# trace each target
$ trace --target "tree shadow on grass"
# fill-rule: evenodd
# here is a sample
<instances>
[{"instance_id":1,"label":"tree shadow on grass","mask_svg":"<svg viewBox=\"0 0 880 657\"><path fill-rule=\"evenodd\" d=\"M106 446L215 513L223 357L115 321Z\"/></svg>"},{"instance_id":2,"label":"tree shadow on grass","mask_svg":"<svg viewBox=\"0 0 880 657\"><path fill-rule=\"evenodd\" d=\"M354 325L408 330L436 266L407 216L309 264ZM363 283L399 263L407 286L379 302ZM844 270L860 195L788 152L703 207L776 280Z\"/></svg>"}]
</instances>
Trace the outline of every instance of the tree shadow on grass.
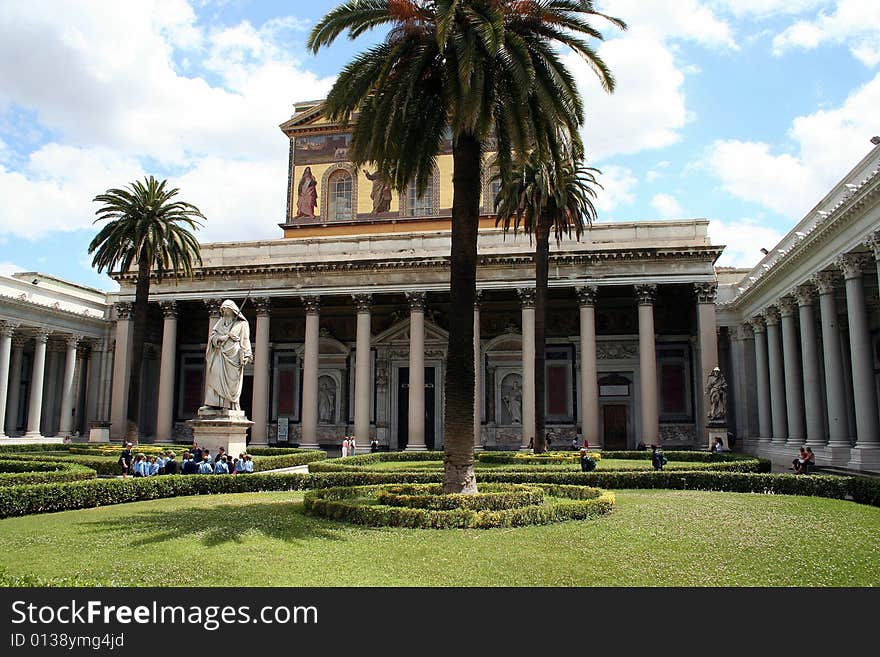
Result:
<instances>
[{"instance_id":1,"label":"tree shadow on grass","mask_svg":"<svg viewBox=\"0 0 880 657\"><path fill-rule=\"evenodd\" d=\"M208 548L228 543L243 543L245 533L257 532L269 538L287 542L294 542L312 539L346 540L342 534L324 521L304 515L302 503L271 503L267 502L242 505L223 504L214 507L185 509L170 511L158 509L136 512L124 517L117 517L81 523L89 528L132 535L131 547L147 546L177 539L192 538L198 540ZM346 529L349 525L339 524L339 530Z\"/></svg>"}]
</instances>

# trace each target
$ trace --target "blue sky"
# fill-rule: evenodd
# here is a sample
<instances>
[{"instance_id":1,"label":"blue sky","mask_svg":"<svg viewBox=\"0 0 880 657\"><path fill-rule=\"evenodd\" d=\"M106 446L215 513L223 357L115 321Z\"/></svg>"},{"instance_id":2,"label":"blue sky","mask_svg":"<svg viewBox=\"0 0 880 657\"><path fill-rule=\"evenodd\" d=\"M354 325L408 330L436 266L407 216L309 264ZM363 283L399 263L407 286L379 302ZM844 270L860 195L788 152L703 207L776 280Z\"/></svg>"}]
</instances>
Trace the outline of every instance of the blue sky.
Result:
<instances>
[{"instance_id":1,"label":"blue sky","mask_svg":"<svg viewBox=\"0 0 880 657\"><path fill-rule=\"evenodd\" d=\"M35 270L110 290L116 284L92 270L86 248L95 232L93 196L149 174L165 177L209 217L199 237L203 242L280 238L286 185L287 143L277 126L291 115L293 102L323 97L342 65L382 33L352 43L344 39L313 57L303 47L309 29L335 1L194 0L95 1L5 0L0 7L0 271ZM598 49L618 78L617 92L605 95L583 63L573 56L567 58L584 96L588 114L584 134L591 164L603 170L600 221L617 221L708 217L713 242L729 245L720 264L751 266L786 232L871 148L870 137L880 131L880 2L852 0L606 0L599 8L629 22L626 33L597 18L595 24L607 37Z\"/></svg>"}]
</instances>

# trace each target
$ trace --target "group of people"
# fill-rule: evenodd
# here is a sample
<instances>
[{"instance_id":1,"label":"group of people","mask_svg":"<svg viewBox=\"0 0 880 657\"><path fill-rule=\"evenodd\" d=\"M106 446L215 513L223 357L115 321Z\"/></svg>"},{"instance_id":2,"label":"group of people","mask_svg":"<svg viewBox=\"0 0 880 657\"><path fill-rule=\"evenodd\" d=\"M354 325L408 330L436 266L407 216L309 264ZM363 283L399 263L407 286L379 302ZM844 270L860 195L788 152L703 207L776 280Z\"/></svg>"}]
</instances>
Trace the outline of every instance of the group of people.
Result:
<instances>
[{"instance_id":1,"label":"group of people","mask_svg":"<svg viewBox=\"0 0 880 657\"><path fill-rule=\"evenodd\" d=\"M216 456L212 457L209 449L200 447L193 441L192 451L184 452L182 463L178 463L176 454L169 450L163 454L146 456L143 452L134 456L131 442L125 445L118 461L124 479L130 475L134 477L146 477L167 474L171 475L182 474L246 474L255 471L251 455L243 452L236 458L225 453L225 448L221 446Z\"/></svg>"},{"instance_id":2,"label":"group of people","mask_svg":"<svg viewBox=\"0 0 880 657\"><path fill-rule=\"evenodd\" d=\"M351 436L346 435L342 442L342 457L352 456L356 455L357 445L355 436L351 435Z\"/></svg>"},{"instance_id":3,"label":"group of people","mask_svg":"<svg viewBox=\"0 0 880 657\"><path fill-rule=\"evenodd\" d=\"M815 457L812 448L808 446L799 448L799 453L798 457L792 460L792 464L789 468L790 470L794 470L796 474L809 474L815 465Z\"/></svg>"}]
</instances>

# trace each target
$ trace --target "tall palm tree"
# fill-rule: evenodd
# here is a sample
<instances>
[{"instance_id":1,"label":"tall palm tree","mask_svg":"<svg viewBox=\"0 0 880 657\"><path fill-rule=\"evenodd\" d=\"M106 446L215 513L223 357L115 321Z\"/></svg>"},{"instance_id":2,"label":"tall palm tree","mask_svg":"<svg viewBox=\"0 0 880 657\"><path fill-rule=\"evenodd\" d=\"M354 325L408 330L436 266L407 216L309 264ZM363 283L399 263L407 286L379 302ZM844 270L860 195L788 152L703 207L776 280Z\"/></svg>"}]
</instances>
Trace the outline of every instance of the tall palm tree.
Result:
<instances>
[{"instance_id":1,"label":"tall palm tree","mask_svg":"<svg viewBox=\"0 0 880 657\"><path fill-rule=\"evenodd\" d=\"M181 201L172 201L180 190L167 188L167 180L159 181L150 175L143 183L135 181L123 189L112 188L92 200L103 204L96 212L97 218L94 223L105 220L110 223L105 224L89 245L88 254L94 253L93 265L99 271L129 272L136 262L137 274L131 348L126 437L137 436L139 429L139 411L140 385L144 335L147 317L151 270L159 283L166 276L192 275L194 265L201 262L199 243L191 232L202 225L195 218L206 219L197 206Z\"/></svg>"},{"instance_id":2,"label":"tall palm tree","mask_svg":"<svg viewBox=\"0 0 880 657\"><path fill-rule=\"evenodd\" d=\"M502 180L496 200L497 220L507 230L513 227L515 233L520 228L535 238L535 364L534 379L535 401L535 429L534 452L545 452L545 356L546 344L545 333L549 262L549 237L552 230L558 244L564 235L569 236L573 233L579 238L586 225L591 225L597 214L593 201L596 196L596 188L602 188L595 176L601 172L574 159L564 160L560 166L543 160L534 153L508 180Z\"/></svg>"},{"instance_id":3,"label":"tall palm tree","mask_svg":"<svg viewBox=\"0 0 880 657\"><path fill-rule=\"evenodd\" d=\"M328 13L312 30L307 44L315 53L345 32L353 39L375 27L390 27L384 41L358 56L342 71L324 103L326 117L344 124L353 120L350 155L356 167L373 162L398 191L414 183L419 194L425 191L447 127L451 127L453 140L453 189L449 335L445 388L444 491L476 493L473 447L474 364L472 310L475 297L478 227L483 154L491 137L495 139L499 169L509 172L518 155L533 152L555 162L562 158L554 138L558 125L574 136L583 121L583 105L573 77L562 62L556 47L567 46L587 60L607 90L613 89L614 77L586 39L603 37L587 20L598 16L625 30L623 21L598 12L589 0L351 0Z\"/></svg>"}]
</instances>

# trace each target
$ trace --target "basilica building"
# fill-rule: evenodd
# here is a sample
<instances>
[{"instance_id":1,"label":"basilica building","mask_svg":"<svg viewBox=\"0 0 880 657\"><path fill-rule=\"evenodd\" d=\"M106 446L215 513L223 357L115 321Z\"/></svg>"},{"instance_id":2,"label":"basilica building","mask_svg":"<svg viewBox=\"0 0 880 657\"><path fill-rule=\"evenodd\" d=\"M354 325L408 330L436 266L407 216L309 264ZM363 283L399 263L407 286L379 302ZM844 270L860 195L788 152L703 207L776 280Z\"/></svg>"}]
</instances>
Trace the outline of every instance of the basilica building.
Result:
<instances>
[{"instance_id":1,"label":"basilica building","mask_svg":"<svg viewBox=\"0 0 880 657\"><path fill-rule=\"evenodd\" d=\"M580 238L551 245L546 355L546 399L534 399L534 271L530 238L497 229L492 211L492 153L486 156L478 246L477 299L474 311L476 388L474 445L478 449L520 449L534 436L534 405L543 403L553 447L568 447L573 437L607 449L631 449L642 443L674 448L707 445L705 384L716 365L728 379L727 446L785 461L800 444L811 444L820 462L860 470L880 470L878 255L880 248L880 147L876 147L836 186L752 271L715 267L725 245L710 243L707 219L595 224ZM224 298L234 299L250 323L255 361L246 370L241 405L252 422L249 443L337 448L345 434L355 434L361 446L375 437L388 450L440 449L443 444L452 182L451 140L445 143L425 194L392 192L376 170L354 168L348 159L350 133L323 118L321 101L298 104L281 131L290 144L286 213L274 240L202 244L203 264L192 278L152 284L139 412L145 441L188 440L187 422L203 403L205 342ZM134 275L117 275L121 292L109 295L32 274L0 278L0 398L5 414L3 441L58 437L77 431L95 440L118 439L125 429ZM49 288L64 304L34 294Z\"/></svg>"}]
</instances>

